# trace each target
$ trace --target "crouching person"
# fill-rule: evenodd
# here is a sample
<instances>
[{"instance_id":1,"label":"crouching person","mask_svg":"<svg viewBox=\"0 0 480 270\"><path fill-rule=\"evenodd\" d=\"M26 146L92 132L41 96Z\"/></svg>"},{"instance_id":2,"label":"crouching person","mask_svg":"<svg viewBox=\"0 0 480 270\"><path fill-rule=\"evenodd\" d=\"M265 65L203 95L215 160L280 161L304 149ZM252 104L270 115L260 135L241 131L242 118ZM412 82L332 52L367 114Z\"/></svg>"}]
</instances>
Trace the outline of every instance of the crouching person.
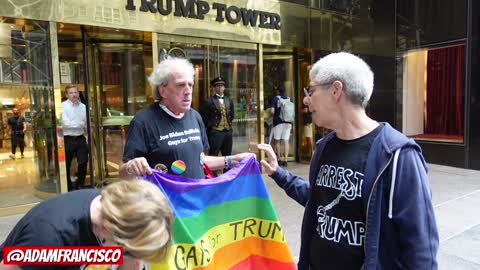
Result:
<instances>
[{"instance_id":1,"label":"crouching person","mask_svg":"<svg viewBox=\"0 0 480 270\"><path fill-rule=\"evenodd\" d=\"M161 190L153 184L145 180L132 181L122 180L106 186L103 190L95 189L84 189L59 195L42 202L30 210L16 225L0 248L0 261L4 256L4 247L9 246L119 246L124 247L124 264L117 269L143 269L143 261L162 261L166 254L171 242L173 216L167 200ZM0 270L15 269L79 269L79 265L58 265L54 266L36 265L4 265L3 260L0 264Z\"/></svg>"}]
</instances>

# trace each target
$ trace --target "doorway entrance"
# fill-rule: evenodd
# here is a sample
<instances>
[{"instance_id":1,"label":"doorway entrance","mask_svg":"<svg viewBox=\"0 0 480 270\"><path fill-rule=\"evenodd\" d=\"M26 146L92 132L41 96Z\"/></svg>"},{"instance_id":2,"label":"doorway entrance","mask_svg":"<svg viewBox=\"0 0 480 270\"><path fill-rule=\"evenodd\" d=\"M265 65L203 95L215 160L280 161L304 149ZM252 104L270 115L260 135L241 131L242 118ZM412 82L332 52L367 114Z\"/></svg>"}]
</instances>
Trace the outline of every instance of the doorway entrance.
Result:
<instances>
[{"instance_id":1,"label":"doorway entrance","mask_svg":"<svg viewBox=\"0 0 480 270\"><path fill-rule=\"evenodd\" d=\"M59 24L58 39L61 88L64 89L66 85L76 84L81 92L83 97L82 102L87 105L87 116L89 120L87 135L90 150L89 169L86 186L102 186L110 178L117 178L123 154L123 149L129 124L136 112L152 101L149 88L146 82L146 74L150 74L152 64L151 33L94 27L87 27L75 25ZM71 175L75 175L75 166L72 164Z\"/></svg>"},{"instance_id":2,"label":"doorway entrance","mask_svg":"<svg viewBox=\"0 0 480 270\"><path fill-rule=\"evenodd\" d=\"M273 114L269 113L274 98L280 94L275 91L280 87L284 87L287 95L291 99L294 104L296 104L296 95L295 91L296 89L294 69L294 59L293 54L278 54L274 53L268 54L266 52L263 58L264 73L263 71L264 90L264 94L265 122L264 124L265 128L265 142L273 144L276 143L281 145L280 141L275 143L272 132L273 126ZM294 161L296 158L296 129L296 122L293 122L289 139L289 148L288 161ZM284 150L280 150L282 154Z\"/></svg>"},{"instance_id":3,"label":"doorway entrance","mask_svg":"<svg viewBox=\"0 0 480 270\"><path fill-rule=\"evenodd\" d=\"M256 44L158 34L93 27L84 28L84 36L78 36L82 31L78 25L64 25L62 29L77 28L76 33L59 31L60 68L62 88L67 84L75 83L79 85L79 89L85 89L85 95L89 110L89 137L91 156L90 176L94 183L87 181L87 185L100 186L117 178L119 169L122 162L123 152L130 121L138 111L155 101L147 78L153 70L153 66L167 57L183 57L191 61L195 69L195 76L192 107L201 112L204 101L215 93L209 82L217 76L222 76L227 80L226 91L234 103L235 115L233 122L233 153L249 151L252 144L258 143L257 118L257 48Z\"/></svg>"},{"instance_id":4,"label":"doorway entrance","mask_svg":"<svg viewBox=\"0 0 480 270\"><path fill-rule=\"evenodd\" d=\"M195 77L192 107L201 113L203 102L215 93L210 84L211 80L217 76L221 76L226 79L225 93L231 98L234 104L235 112L235 116L233 122L233 145L232 154L249 151L252 144L258 143L257 118L257 44L214 40L190 37L186 37L158 34L157 38L158 60L159 62L169 56L180 57L184 57L190 60L194 66L195 70Z\"/></svg>"}]
</instances>

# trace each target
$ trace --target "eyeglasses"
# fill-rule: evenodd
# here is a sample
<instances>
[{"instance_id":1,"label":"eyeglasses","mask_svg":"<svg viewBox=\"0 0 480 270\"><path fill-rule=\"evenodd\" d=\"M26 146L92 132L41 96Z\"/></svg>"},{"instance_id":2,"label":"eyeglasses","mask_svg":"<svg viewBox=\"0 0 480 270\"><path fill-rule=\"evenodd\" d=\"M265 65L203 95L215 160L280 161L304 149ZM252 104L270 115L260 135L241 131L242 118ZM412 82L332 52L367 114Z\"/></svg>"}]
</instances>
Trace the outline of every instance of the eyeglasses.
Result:
<instances>
[{"instance_id":1,"label":"eyeglasses","mask_svg":"<svg viewBox=\"0 0 480 270\"><path fill-rule=\"evenodd\" d=\"M306 98L307 97L311 97L315 91L314 88L318 86L324 87L322 86L328 86L332 84L331 82L329 83L325 83L312 85L304 87L303 90Z\"/></svg>"}]
</instances>

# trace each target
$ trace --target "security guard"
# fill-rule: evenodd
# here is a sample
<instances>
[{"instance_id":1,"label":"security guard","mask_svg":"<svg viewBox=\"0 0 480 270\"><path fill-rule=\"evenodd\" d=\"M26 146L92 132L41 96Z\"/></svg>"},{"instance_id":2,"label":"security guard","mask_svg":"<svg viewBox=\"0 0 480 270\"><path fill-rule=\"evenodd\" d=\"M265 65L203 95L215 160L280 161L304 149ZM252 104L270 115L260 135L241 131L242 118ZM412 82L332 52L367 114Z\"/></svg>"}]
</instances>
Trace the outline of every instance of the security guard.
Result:
<instances>
[{"instance_id":1,"label":"security guard","mask_svg":"<svg viewBox=\"0 0 480 270\"><path fill-rule=\"evenodd\" d=\"M231 99L224 94L226 82L223 77L217 77L210 82L215 91L215 95L208 99L203 106L202 115L203 120L207 129L207 134L210 146L209 153L210 156L217 156L221 150L221 156L227 156L232 154L232 121L234 118L234 105Z\"/></svg>"}]
</instances>

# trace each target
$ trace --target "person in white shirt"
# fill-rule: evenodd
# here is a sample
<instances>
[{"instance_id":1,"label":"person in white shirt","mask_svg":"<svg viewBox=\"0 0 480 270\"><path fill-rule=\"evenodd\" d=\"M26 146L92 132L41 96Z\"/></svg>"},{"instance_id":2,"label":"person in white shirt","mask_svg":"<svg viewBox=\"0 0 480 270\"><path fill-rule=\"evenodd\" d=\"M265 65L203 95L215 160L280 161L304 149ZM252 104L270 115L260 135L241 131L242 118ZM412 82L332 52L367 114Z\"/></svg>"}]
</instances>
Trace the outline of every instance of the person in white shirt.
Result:
<instances>
[{"instance_id":1,"label":"person in white shirt","mask_svg":"<svg viewBox=\"0 0 480 270\"><path fill-rule=\"evenodd\" d=\"M88 148L84 134L86 130L86 107L80 100L78 88L76 85L68 85L65 90L67 98L62 104L63 110L62 109L63 129L65 146L66 162L67 178L68 190L80 189L84 186L87 168L88 156ZM76 157L78 166L78 179L75 181L76 185L73 185L70 175L70 168L73 157Z\"/></svg>"}]
</instances>

